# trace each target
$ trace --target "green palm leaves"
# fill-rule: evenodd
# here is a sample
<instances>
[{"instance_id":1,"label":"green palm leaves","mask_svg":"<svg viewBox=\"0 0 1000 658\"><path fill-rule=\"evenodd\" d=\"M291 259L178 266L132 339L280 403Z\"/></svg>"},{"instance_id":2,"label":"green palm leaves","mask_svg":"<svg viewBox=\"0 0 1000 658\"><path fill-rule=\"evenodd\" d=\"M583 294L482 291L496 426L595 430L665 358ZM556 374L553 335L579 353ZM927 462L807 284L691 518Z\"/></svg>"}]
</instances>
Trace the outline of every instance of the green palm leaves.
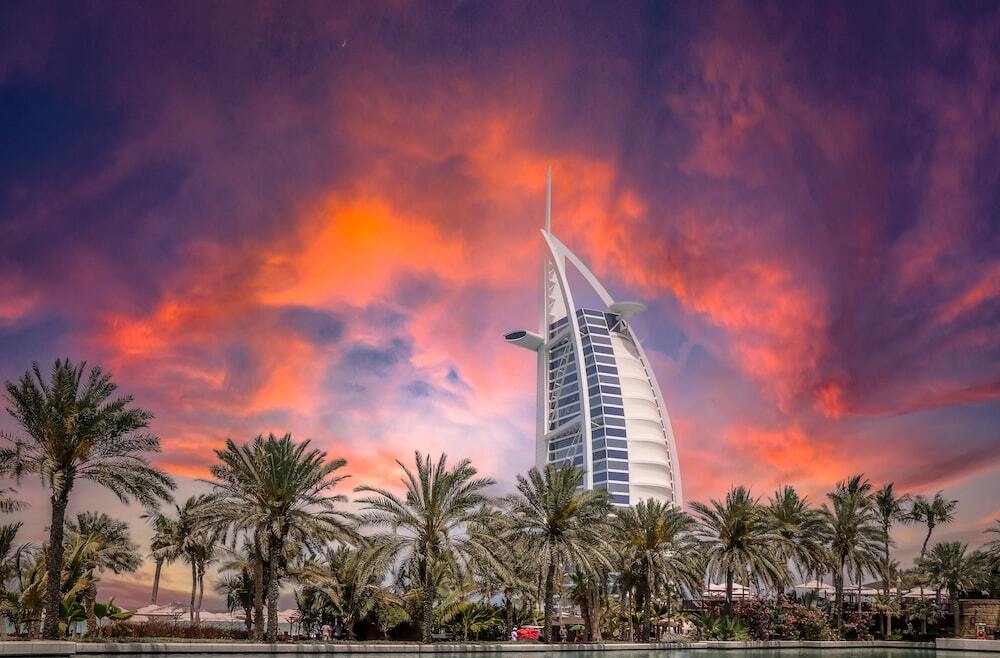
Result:
<instances>
[{"instance_id":1,"label":"green palm leaves","mask_svg":"<svg viewBox=\"0 0 1000 658\"><path fill-rule=\"evenodd\" d=\"M827 495L828 501L822 509L830 535L830 547L834 569L835 611L839 630L842 624L845 571L849 570L856 582L860 582L865 573L879 573L879 559L884 538L871 492L872 486L862 475L856 475L846 481L838 483L835 490Z\"/></svg>"},{"instance_id":2,"label":"green palm leaves","mask_svg":"<svg viewBox=\"0 0 1000 658\"><path fill-rule=\"evenodd\" d=\"M215 451L221 463L211 468L216 493L207 501L199 516L212 526L251 535L255 553L255 595L259 601L265 582L268 614L267 640L276 640L278 627L277 610L281 579L285 574L283 550L287 542L293 542L301 547L318 549L328 541L351 540L356 536L350 514L340 509L347 497L330 491L348 476L337 473L347 463L342 459L328 460L325 452L310 447L310 441L294 442L289 434L279 437L271 434L266 437L259 436L243 446L227 439L225 449Z\"/></svg>"},{"instance_id":3,"label":"green palm leaves","mask_svg":"<svg viewBox=\"0 0 1000 658\"><path fill-rule=\"evenodd\" d=\"M613 522L621 557L628 571L636 576L636 606L642 610L640 633L642 641L650 641L652 625L651 612L654 597L668 589L672 585L678 585L690 591L700 590L703 577L702 561L695 541L691 533L695 521L683 512L657 500L643 500L633 507L617 511Z\"/></svg>"},{"instance_id":4,"label":"green palm leaves","mask_svg":"<svg viewBox=\"0 0 1000 658\"><path fill-rule=\"evenodd\" d=\"M726 603L731 606L734 580L738 580L746 584L757 583L771 587L783 587L788 581L788 571L787 566L780 553L770 549L777 536L768 520L765 510L745 487L735 487L729 491L723 501L713 500L708 504L692 503L691 507L699 524L695 534L702 544L708 572L712 578L723 580L726 586Z\"/></svg>"},{"instance_id":5,"label":"green palm leaves","mask_svg":"<svg viewBox=\"0 0 1000 658\"><path fill-rule=\"evenodd\" d=\"M44 377L37 363L16 382L6 382L7 409L27 436L13 441L13 446L0 451L0 464L7 473L20 477L24 473L37 474L52 491L47 581L45 599L46 620L58 620L63 597L59 587L59 575L63 567L63 548L65 516L71 492L77 480L90 480L110 490L124 503L134 499L147 506L155 506L160 500L170 500L174 483L166 474L149 463L146 455L160 450L158 437L144 431L153 417L148 411L132 406L133 398L127 395L115 397L117 387L106 372L95 366L85 377L85 364L75 365L68 360L56 359L48 379ZM47 639L57 639L60 635L58 624L45 623L44 634Z\"/></svg>"},{"instance_id":6,"label":"green palm leaves","mask_svg":"<svg viewBox=\"0 0 1000 658\"><path fill-rule=\"evenodd\" d=\"M489 563L501 570L504 564L495 557L499 551L498 537L486 531L492 521L492 513L487 509L491 500L484 490L495 483L492 479L480 477L469 461L464 460L449 468L444 454L435 462L417 451L414 470L397 461L403 472L404 495L400 496L386 488L363 486L355 490L367 495L358 500L365 508L360 518L363 525L375 531L370 544L370 560L387 564L400 558L416 576L421 592L421 633L423 642L431 643L434 620L434 606L437 596L434 580L434 570L437 564L456 574L472 560Z\"/></svg>"},{"instance_id":7,"label":"green palm leaves","mask_svg":"<svg viewBox=\"0 0 1000 658\"><path fill-rule=\"evenodd\" d=\"M571 465L560 467L549 465L542 471L531 469L526 476L517 476L517 494L504 499L510 513L504 517L506 533L520 550L536 557L544 570L544 632L546 641L551 641L556 571L571 566L593 573L601 567L611 568L610 556L613 550L609 529L610 499L606 491L600 490L581 491L583 473Z\"/></svg>"}]
</instances>

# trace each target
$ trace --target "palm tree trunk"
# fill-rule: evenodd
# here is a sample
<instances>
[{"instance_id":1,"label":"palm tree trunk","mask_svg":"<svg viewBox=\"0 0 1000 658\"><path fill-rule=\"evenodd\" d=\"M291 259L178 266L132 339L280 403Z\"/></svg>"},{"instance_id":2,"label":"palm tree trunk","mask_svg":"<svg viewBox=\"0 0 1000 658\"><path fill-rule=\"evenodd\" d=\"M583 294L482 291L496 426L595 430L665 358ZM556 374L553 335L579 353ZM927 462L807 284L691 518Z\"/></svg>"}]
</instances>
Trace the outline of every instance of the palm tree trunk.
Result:
<instances>
[{"instance_id":1,"label":"palm tree trunk","mask_svg":"<svg viewBox=\"0 0 1000 658\"><path fill-rule=\"evenodd\" d=\"M920 560L922 560L925 556L928 543L935 525L929 518L927 526L927 533L923 542L920 555ZM919 583L919 590L921 603L924 603L924 589L922 579ZM927 625L926 618L922 620L922 632L925 636L927 632Z\"/></svg>"},{"instance_id":2,"label":"palm tree trunk","mask_svg":"<svg viewBox=\"0 0 1000 658\"><path fill-rule=\"evenodd\" d=\"M725 598L727 615L731 613L733 593L733 575L732 570L726 570L726 583Z\"/></svg>"},{"instance_id":3,"label":"palm tree trunk","mask_svg":"<svg viewBox=\"0 0 1000 658\"><path fill-rule=\"evenodd\" d=\"M641 584L641 612L642 618L640 624L640 641L645 642L649 642L651 637L650 610L651 602L651 592L647 581Z\"/></svg>"},{"instance_id":4,"label":"palm tree trunk","mask_svg":"<svg viewBox=\"0 0 1000 658\"><path fill-rule=\"evenodd\" d=\"M839 568L834 574L835 598L835 604L834 606L838 633L842 630L843 624L844 583L844 576L845 556L841 554L839 560Z\"/></svg>"},{"instance_id":5,"label":"palm tree trunk","mask_svg":"<svg viewBox=\"0 0 1000 658\"><path fill-rule=\"evenodd\" d=\"M883 575L884 581L884 589L887 603L891 595L890 592L890 579L891 561L889 543L889 532L890 528L887 524L884 528L884 571ZM884 639L888 639L890 632L890 613L886 609L884 623Z\"/></svg>"},{"instance_id":6,"label":"palm tree trunk","mask_svg":"<svg viewBox=\"0 0 1000 658\"><path fill-rule=\"evenodd\" d=\"M189 617L191 625L196 627L195 606L196 602L197 580L197 570L196 561L192 557L191 564L191 573L192 579L190 600Z\"/></svg>"},{"instance_id":7,"label":"palm tree trunk","mask_svg":"<svg viewBox=\"0 0 1000 658\"><path fill-rule=\"evenodd\" d=\"M253 616L254 622L252 638L257 641L262 640L264 624L264 616L263 612L264 604L264 569L260 529L258 528L254 534L253 548L254 554L254 599L253 606L254 612Z\"/></svg>"},{"instance_id":8,"label":"palm tree trunk","mask_svg":"<svg viewBox=\"0 0 1000 658\"><path fill-rule=\"evenodd\" d=\"M949 590L949 602L953 615L953 636L956 638L960 637L960 606L958 600L958 592Z\"/></svg>"},{"instance_id":9,"label":"palm tree trunk","mask_svg":"<svg viewBox=\"0 0 1000 658\"><path fill-rule=\"evenodd\" d=\"M159 585L163 563L163 558L157 558L155 564L154 580L153 581L151 597L151 603L155 604L157 601Z\"/></svg>"},{"instance_id":10,"label":"palm tree trunk","mask_svg":"<svg viewBox=\"0 0 1000 658\"><path fill-rule=\"evenodd\" d=\"M513 631L514 621L514 605L511 597L508 592L504 597L505 617L505 640L510 638Z\"/></svg>"},{"instance_id":11,"label":"palm tree trunk","mask_svg":"<svg viewBox=\"0 0 1000 658\"><path fill-rule=\"evenodd\" d=\"M587 590L585 598L588 600L589 622L590 627L588 637L592 642L602 642L602 634L600 624L600 594L596 586L590 585Z\"/></svg>"},{"instance_id":12,"label":"palm tree trunk","mask_svg":"<svg viewBox=\"0 0 1000 658\"><path fill-rule=\"evenodd\" d=\"M422 562L422 597L421 642L425 644L431 644L433 640L433 607L435 592L431 562L431 557L429 553L424 558Z\"/></svg>"},{"instance_id":13,"label":"palm tree trunk","mask_svg":"<svg viewBox=\"0 0 1000 658\"><path fill-rule=\"evenodd\" d=\"M51 498L51 517L49 539L46 555L47 582L46 583L43 634L45 640L61 640L59 627L60 613L60 605L62 601L61 580L64 558L64 536L65 514L68 503L69 491L73 482L68 479L63 483L58 494L54 492Z\"/></svg>"},{"instance_id":14,"label":"palm tree trunk","mask_svg":"<svg viewBox=\"0 0 1000 658\"><path fill-rule=\"evenodd\" d=\"M94 606L97 596L97 588L92 579L88 586L84 595L84 602L86 615L87 629L87 636L90 638L96 637L97 631L97 620L94 610Z\"/></svg>"},{"instance_id":15,"label":"palm tree trunk","mask_svg":"<svg viewBox=\"0 0 1000 658\"><path fill-rule=\"evenodd\" d=\"M200 625L200 613L203 606L204 586L205 564L199 564L198 573L198 578L199 592L196 611L196 619L198 624Z\"/></svg>"},{"instance_id":16,"label":"palm tree trunk","mask_svg":"<svg viewBox=\"0 0 1000 658\"><path fill-rule=\"evenodd\" d=\"M549 552L549 562L547 567L545 583L544 620L543 637L545 643L552 643L552 631L551 627L554 610L554 586L556 566L554 545L550 541Z\"/></svg>"},{"instance_id":17,"label":"palm tree trunk","mask_svg":"<svg viewBox=\"0 0 1000 658\"><path fill-rule=\"evenodd\" d=\"M278 599L279 595L278 570L278 564L280 557L280 541L274 537L268 537L268 584L267 609L268 613L267 624L267 641L273 643L277 641L278 627Z\"/></svg>"}]
</instances>

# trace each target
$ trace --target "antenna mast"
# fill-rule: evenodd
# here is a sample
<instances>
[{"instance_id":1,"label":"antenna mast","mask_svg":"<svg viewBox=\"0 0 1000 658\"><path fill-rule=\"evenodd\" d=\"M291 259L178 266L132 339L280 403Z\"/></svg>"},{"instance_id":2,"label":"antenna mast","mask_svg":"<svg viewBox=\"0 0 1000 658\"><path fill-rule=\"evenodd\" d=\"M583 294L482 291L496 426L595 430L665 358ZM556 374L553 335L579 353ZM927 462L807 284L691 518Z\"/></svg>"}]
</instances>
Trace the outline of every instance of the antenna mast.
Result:
<instances>
[{"instance_id":1,"label":"antenna mast","mask_svg":"<svg viewBox=\"0 0 1000 658\"><path fill-rule=\"evenodd\" d=\"M546 198L545 228L546 232L551 232L551 205L552 183L552 168L550 164L547 171Z\"/></svg>"}]
</instances>

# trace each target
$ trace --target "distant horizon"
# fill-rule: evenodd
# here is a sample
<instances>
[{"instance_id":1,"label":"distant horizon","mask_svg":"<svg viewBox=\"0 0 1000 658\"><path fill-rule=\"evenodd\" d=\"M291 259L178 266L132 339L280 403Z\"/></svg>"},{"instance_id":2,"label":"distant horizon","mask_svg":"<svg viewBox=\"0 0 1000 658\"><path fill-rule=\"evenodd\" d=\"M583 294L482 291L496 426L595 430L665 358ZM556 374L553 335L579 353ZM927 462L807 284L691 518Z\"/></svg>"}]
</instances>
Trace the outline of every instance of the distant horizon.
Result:
<instances>
[{"instance_id":1,"label":"distant horizon","mask_svg":"<svg viewBox=\"0 0 1000 658\"><path fill-rule=\"evenodd\" d=\"M554 168L554 230L618 299L639 299L649 307L632 324L657 376L676 436L685 502L721 497L730 485L745 484L763 498L791 483L818 505L836 481L862 471L876 484L893 481L900 491L960 499L955 522L935 530L934 541L986 542L983 530L1000 516L1000 75L1000 6L803 5L615 3L331 5L50 5L10 2L0 10L0 382L64 356L104 367L154 418L151 428L164 445L155 462L179 481L178 500L206 490L207 467L225 439L289 432L348 462L349 484L397 482L396 458L407 460L413 449L467 459L505 490L535 462L535 362L503 342L505 331L537 325L546 168ZM83 483L69 512L98 509L128 521L144 552L150 536L137 508ZM147 600L153 565L148 559L136 575L102 575L101 592L133 606ZM48 500L34 479L25 478L22 539L42 541ZM160 600L187 599L190 574L178 564L165 569ZM896 558L909 565L923 540L920 527L896 529ZM0 433L20 434L8 413L0 413ZM215 591L206 591L206 607L218 609Z\"/></svg>"}]
</instances>

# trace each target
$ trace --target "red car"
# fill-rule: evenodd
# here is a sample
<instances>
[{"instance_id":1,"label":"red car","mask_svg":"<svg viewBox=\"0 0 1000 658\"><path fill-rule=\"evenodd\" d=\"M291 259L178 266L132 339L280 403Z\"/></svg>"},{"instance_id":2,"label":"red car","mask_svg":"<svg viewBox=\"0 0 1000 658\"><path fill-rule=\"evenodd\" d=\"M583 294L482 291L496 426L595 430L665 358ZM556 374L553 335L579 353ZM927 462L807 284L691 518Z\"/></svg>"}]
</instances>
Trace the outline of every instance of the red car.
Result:
<instances>
[{"instance_id":1,"label":"red car","mask_svg":"<svg viewBox=\"0 0 1000 658\"><path fill-rule=\"evenodd\" d=\"M517 628L517 636L518 640L533 640L537 641L540 637L540 628L523 627L525 628Z\"/></svg>"}]
</instances>

